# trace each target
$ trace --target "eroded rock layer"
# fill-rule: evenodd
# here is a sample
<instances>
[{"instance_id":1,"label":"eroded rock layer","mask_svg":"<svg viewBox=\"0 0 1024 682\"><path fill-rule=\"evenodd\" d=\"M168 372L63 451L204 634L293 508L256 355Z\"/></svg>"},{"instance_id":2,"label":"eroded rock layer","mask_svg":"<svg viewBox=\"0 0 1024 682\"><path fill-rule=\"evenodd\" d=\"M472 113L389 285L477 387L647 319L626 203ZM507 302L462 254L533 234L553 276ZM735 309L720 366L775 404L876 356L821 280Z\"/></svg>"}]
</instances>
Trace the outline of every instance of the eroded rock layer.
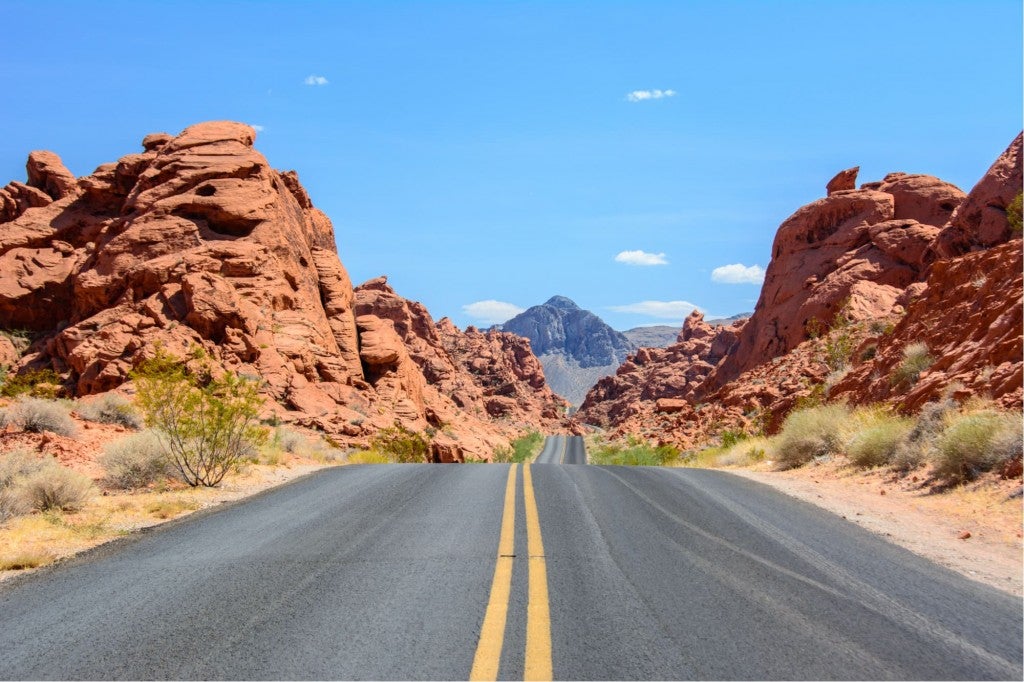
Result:
<instances>
[{"instance_id":1,"label":"eroded rock layer","mask_svg":"<svg viewBox=\"0 0 1024 682\"><path fill-rule=\"evenodd\" d=\"M533 373L537 361L518 337L493 340L500 366L474 375L449 355L430 316L421 305L404 300L378 281L355 290L337 254L332 224L313 204L294 172L276 172L254 147L255 130L237 122L209 122L192 126L176 136L159 133L144 138L143 151L100 166L92 175L76 179L51 152L32 152L27 163L27 183L9 183L0 193L0 328L31 330L37 340L18 362L18 367L50 367L60 374L70 394L83 395L109 390L128 382L129 372L160 345L175 355L262 379L270 410L288 420L323 430L346 442L359 443L396 421L414 430L436 430L435 459L449 461L469 455L485 459L525 427L552 428L561 413L561 403ZM522 398L504 406L499 418L482 402L461 408L452 396L463 383L482 396L495 375L517 375L507 364L523 361L512 392Z\"/></svg>"}]
</instances>

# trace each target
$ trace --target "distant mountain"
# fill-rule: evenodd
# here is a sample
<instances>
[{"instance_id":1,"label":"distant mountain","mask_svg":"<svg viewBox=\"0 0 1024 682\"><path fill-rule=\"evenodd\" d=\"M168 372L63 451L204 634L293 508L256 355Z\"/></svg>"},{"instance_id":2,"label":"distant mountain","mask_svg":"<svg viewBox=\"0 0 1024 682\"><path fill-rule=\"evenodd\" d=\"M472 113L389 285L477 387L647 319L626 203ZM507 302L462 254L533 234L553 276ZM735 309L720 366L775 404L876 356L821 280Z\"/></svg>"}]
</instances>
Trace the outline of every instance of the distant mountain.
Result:
<instances>
[{"instance_id":1,"label":"distant mountain","mask_svg":"<svg viewBox=\"0 0 1024 682\"><path fill-rule=\"evenodd\" d=\"M668 346L675 342L680 331L679 327L667 325L658 325L633 328L622 332L622 333L631 343L635 347L652 347L663 348Z\"/></svg>"},{"instance_id":2,"label":"distant mountain","mask_svg":"<svg viewBox=\"0 0 1024 682\"><path fill-rule=\"evenodd\" d=\"M544 367L547 380L552 389L577 406L581 403L587 391L598 379L613 373L636 347L624 334L613 329L592 312L582 309L573 301L563 296L554 296L543 304L532 307L503 324L502 330L530 338L532 348Z\"/></svg>"}]
</instances>

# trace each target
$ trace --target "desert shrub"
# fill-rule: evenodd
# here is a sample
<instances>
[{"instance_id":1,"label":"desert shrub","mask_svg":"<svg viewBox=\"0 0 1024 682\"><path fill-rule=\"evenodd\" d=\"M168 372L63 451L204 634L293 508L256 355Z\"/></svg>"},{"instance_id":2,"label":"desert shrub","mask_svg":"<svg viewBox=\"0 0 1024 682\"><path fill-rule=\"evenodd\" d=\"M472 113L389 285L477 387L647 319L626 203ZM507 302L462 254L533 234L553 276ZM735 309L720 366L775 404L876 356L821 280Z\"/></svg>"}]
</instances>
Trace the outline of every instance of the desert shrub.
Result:
<instances>
[{"instance_id":1,"label":"desert shrub","mask_svg":"<svg viewBox=\"0 0 1024 682\"><path fill-rule=\"evenodd\" d=\"M632 466L660 466L679 458L681 452L674 447L668 445L656 446L631 438L625 444L611 443L596 447L589 455L591 463L601 465Z\"/></svg>"},{"instance_id":2,"label":"desert shrub","mask_svg":"<svg viewBox=\"0 0 1024 682\"><path fill-rule=\"evenodd\" d=\"M723 449L714 457L713 466L744 466L763 461L769 448L770 441L765 437L743 438L726 447L723 440Z\"/></svg>"},{"instance_id":3,"label":"desert shrub","mask_svg":"<svg viewBox=\"0 0 1024 682\"><path fill-rule=\"evenodd\" d=\"M62 466L51 460L46 460L47 464L38 471L26 477L19 486L32 508L41 511L53 510L76 511L84 506L93 492L92 480L82 474Z\"/></svg>"},{"instance_id":4,"label":"desert shrub","mask_svg":"<svg viewBox=\"0 0 1024 682\"><path fill-rule=\"evenodd\" d=\"M880 466L891 462L902 444L906 442L913 427L911 420L884 413L878 413L852 435L847 442L846 451L851 462L862 467Z\"/></svg>"},{"instance_id":5,"label":"desert shrub","mask_svg":"<svg viewBox=\"0 0 1024 682\"><path fill-rule=\"evenodd\" d=\"M844 421L850 416L849 408L841 404L829 404L796 410L787 416L778 435L774 441L771 450L772 458L783 468L793 468L804 464L817 457L837 453L841 447L841 431Z\"/></svg>"},{"instance_id":6,"label":"desert shrub","mask_svg":"<svg viewBox=\"0 0 1024 682\"><path fill-rule=\"evenodd\" d=\"M950 420L936 443L935 456L936 476L954 483L972 480L981 473L992 469L1016 455L1006 450L1016 443L1021 426L1019 416L988 410L957 415Z\"/></svg>"},{"instance_id":7,"label":"desert shrub","mask_svg":"<svg viewBox=\"0 0 1024 682\"><path fill-rule=\"evenodd\" d=\"M350 454L347 461L351 464L387 464L392 462L391 458L386 455L374 450L362 450Z\"/></svg>"},{"instance_id":8,"label":"desert shrub","mask_svg":"<svg viewBox=\"0 0 1024 682\"><path fill-rule=\"evenodd\" d=\"M23 450L16 450L0 455L0 523L11 517L31 512L31 505L20 487L24 480L41 470L46 465L45 461L34 455Z\"/></svg>"},{"instance_id":9,"label":"desert shrub","mask_svg":"<svg viewBox=\"0 0 1024 682\"><path fill-rule=\"evenodd\" d=\"M536 431L531 431L512 441L511 448L500 448L495 451L494 462L508 462L519 463L529 461L538 454L545 439L543 435Z\"/></svg>"},{"instance_id":10,"label":"desert shrub","mask_svg":"<svg viewBox=\"0 0 1024 682\"><path fill-rule=\"evenodd\" d=\"M912 385L916 383L921 373L931 365L934 360L930 355L926 344L918 342L910 344L903 349L903 361L895 368L890 382L895 386L906 384Z\"/></svg>"},{"instance_id":11,"label":"desert shrub","mask_svg":"<svg viewBox=\"0 0 1024 682\"><path fill-rule=\"evenodd\" d=\"M62 403L47 399L22 396L12 405L5 410L1 420L5 425L10 424L29 432L50 432L63 436L73 436L76 432L76 427L70 415L70 410Z\"/></svg>"},{"instance_id":12,"label":"desert shrub","mask_svg":"<svg viewBox=\"0 0 1024 682\"><path fill-rule=\"evenodd\" d=\"M825 364L834 372L841 371L849 365L855 346L855 339L849 327L844 326L841 330L833 333L827 339L825 345Z\"/></svg>"},{"instance_id":13,"label":"desert shrub","mask_svg":"<svg viewBox=\"0 0 1024 682\"><path fill-rule=\"evenodd\" d=\"M1022 221L1022 192L1018 193L1006 208L1007 219L1013 235L1020 235L1024 229L1024 221Z\"/></svg>"},{"instance_id":14,"label":"desert shrub","mask_svg":"<svg viewBox=\"0 0 1024 682\"><path fill-rule=\"evenodd\" d=\"M294 454L300 450L307 442L306 438L300 433L291 429L284 427L275 428L273 440L275 445L285 452Z\"/></svg>"},{"instance_id":15,"label":"desert shrub","mask_svg":"<svg viewBox=\"0 0 1024 682\"><path fill-rule=\"evenodd\" d=\"M157 431L168 457L184 481L191 486L216 486L239 461L252 453L266 438L266 433L258 422L258 413L262 403L256 383L242 379L228 371L220 379L211 378L206 370L197 375L189 374L181 361L158 349L155 357L145 362L132 374L138 393L137 401L145 417L146 424Z\"/></svg>"},{"instance_id":16,"label":"desert shrub","mask_svg":"<svg viewBox=\"0 0 1024 682\"><path fill-rule=\"evenodd\" d=\"M146 430L109 443L104 447L104 453L99 460L105 471L105 483L113 488L128 489L140 488L167 477L171 470L171 465L158 435L154 431Z\"/></svg>"},{"instance_id":17,"label":"desert shrub","mask_svg":"<svg viewBox=\"0 0 1024 682\"><path fill-rule=\"evenodd\" d=\"M42 398L55 398L61 389L61 382L59 377L52 369L44 368L42 369L27 369L15 374L8 373L0 389L0 395L7 397L15 397L25 395Z\"/></svg>"},{"instance_id":18,"label":"desert shrub","mask_svg":"<svg viewBox=\"0 0 1024 682\"><path fill-rule=\"evenodd\" d=\"M125 396L115 393L107 393L99 397L79 403L76 407L76 412L84 419L88 421L120 425L132 429L139 429L143 424L140 416L131 402Z\"/></svg>"},{"instance_id":19,"label":"desert shrub","mask_svg":"<svg viewBox=\"0 0 1024 682\"><path fill-rule=\"evenodd\" d=\"M393 426L379 431L370 441L371 449L390 457L395 463L424 463L430 461L430 442L422 433L414 432L397 422Z\"/></svg>"}]
</instances>

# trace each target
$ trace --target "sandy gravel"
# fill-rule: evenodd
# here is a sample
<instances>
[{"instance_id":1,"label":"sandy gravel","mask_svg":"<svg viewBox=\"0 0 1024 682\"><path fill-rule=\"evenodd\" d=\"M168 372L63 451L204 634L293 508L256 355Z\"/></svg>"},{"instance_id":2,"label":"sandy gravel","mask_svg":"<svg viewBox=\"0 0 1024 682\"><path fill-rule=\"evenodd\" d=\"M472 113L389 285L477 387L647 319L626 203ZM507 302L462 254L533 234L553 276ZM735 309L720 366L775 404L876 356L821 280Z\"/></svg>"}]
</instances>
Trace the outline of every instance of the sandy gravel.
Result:
<instances>
[{"instance_id":1,"label":"sandy gravel","mask_svg":"<svg viewBox=\"0 0 1024 682\"><path fill-rule=\"evenodd\" d=\"M783 472L730 468L730 472L771 486L784 493L817 505L885 537L892 542L975 580L1019 596L1023 594L1024 555L1022 551L1022 504L1020 480L1004 481L992 479L939 493L933 491L923 474L899 478L885 470L861 472L838 462L828 462Z\"/></svg>"}]
</instances>

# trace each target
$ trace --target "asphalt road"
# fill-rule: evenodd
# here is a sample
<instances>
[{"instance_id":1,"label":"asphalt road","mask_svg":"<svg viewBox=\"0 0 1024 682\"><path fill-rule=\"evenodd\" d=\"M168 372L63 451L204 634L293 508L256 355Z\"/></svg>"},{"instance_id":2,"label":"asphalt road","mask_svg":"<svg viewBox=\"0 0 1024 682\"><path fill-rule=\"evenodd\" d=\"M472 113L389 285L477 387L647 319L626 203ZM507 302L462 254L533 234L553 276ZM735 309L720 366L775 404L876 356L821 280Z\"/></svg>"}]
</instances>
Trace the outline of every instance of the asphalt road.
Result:
<instances>
[{"instance_id":1,"label":"asphalt road","mask_svg":"<svg viewBox=\"0 0 1024 682\"><path fill-rule=\"evenodd\" d=\"M547 437L542 450L536 458L534 463L555 464L587 464L585 445L582 436L555 435Z\"/></svg>"},{"instance_id":2,"label":"asphalt road","mask_svg":"<svg viewBox=\"0 0 1024 682\"><path fill-rule=\"evenodd\" d=\"M48 570L0 585L0 678L86 678L464 679L468 677L601 679L744 678L852 679L1022 679L1022 602L892 546L846 521L753 482L713 471L536 464L530 465L381 465L332 468L261 496L146 533Z\"/></svg>"}]
</instances>

